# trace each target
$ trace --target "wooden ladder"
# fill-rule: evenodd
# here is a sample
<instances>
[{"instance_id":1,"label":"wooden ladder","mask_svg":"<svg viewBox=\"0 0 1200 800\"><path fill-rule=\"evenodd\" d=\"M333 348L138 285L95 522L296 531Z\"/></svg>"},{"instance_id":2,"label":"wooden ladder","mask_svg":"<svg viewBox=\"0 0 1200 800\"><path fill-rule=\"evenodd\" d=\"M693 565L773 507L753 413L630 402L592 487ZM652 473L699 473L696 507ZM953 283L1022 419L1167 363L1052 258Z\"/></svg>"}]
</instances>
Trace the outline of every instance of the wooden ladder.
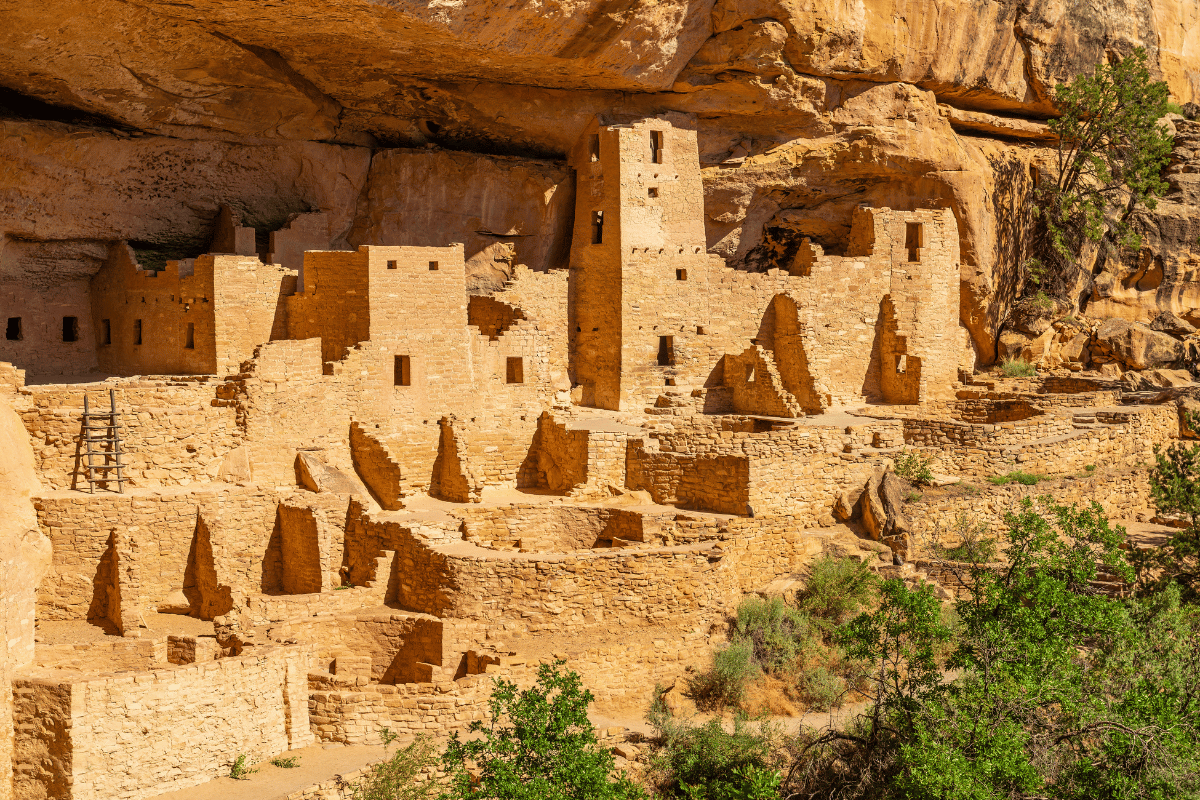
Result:
<instances>
[{"instance_id":1,"label":"wooden ladder","mask_svg":"<svg viewBox=\"0 0 1200 800\"><path fill-rule=\"evenodd\" d=\"M110 389L110 412L90 412L87 394L84 395L84 407L82 423L81 438L85 446L86 471L91 493L94 493L97 483L103 484L105 488L109 488L114 480L109 473L114 472L118 492L122 494L124 482L120 433L121 427L115 401L115 391ZM96 462L97 457L104 460L100 463Z\"/></svg>"}]
</instances>

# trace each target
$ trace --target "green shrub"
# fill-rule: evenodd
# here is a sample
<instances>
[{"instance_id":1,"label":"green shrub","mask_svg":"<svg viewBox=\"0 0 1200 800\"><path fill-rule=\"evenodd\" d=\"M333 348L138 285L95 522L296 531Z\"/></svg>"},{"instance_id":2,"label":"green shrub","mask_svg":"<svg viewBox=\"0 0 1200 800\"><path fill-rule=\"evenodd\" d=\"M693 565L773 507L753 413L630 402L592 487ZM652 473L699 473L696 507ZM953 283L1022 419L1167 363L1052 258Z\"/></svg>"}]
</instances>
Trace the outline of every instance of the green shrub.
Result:
<instances>
[{"instance_id":1,"label":"green shrub","mask_svg":"<svg viewBox=\"0 0 1200 800\"><path fill-rule=\"evenodd\" d=\"M910 452L905 450L895 459L894 468L896 475L916 485L927 485L932 484L931 457L927 457L916 451Z\"/></svg>"},{"instance_id":2,"label":"green shrub","mask_svg":"<svg viewBox=\"0 0 1200 800\"><path fill-rule=\"evenodd\" d=\"M977 563L989 563L995 559L997 551L996 539L992 538L981 538L973 540L965 540L956 546L944 549L941 553L942 557L948 560Z\"/></svg>"},{"instance_id":3,"label":"green shrub","mask_svg":"<svg viewBox=\"0 0 1200 800\"><path fill-rule=\"evenodd\" d=\"M797 594L797 605L800 610L812 617L816 625L826 630L847 620L870 602L875 595L878 579L867 563L826 555L814 562L808 585Z\"/></svg>"},{"instance_id":4,"label":"green shrub","mask_svg":"<svg viewBox=\"0 0 1200 800\"><path fill-rule=\"evenodd\" d=\"M434 782L420 778L423 772L436 766L438 757L431 739L426 736L417 736L408 746L398 749L383 761L372 766L368 774L353 786L352 800L426 800L435 796L436 788ZM385 746L385 755L397 738L396 734L385 727L380 727L380 736Z\"/></svg>"},{"instance_id":5,"label":"green shrub","mask_svg":"<svg viewBox=\"0 0 1200 800\"><path fill-rule=\"evenodd\" d=\"M560 669L566 662L539 665L536 685L519 693L514 683L496 679L489 704L490 720L471 722L468 734L479 737L461 741L457 733L452 734L442 761L450 772L451 788L443 800L480 800L496 798L530 800L641 800L646 794L623 773L615 776L612 752L598 746L587 711L594 697L582 687L580 677L574 671ZM467 762L474 763L475 775L467 773Z\"/></svg>"},{"instance_id":6,"label":"green shrub","mask_svg":"<svg viewBox=\"0 0 1200 800\"><path fill-rule=\"evenodd\" d=\"M739 605L733 628L733 641L740 643L748 643L752 649L752 659L765 671L781 671L789 669L810 643L811 635L811 623L807 616L799 611L786 605L781 598L762 599L756 596L747 596Z\"/></svg>"},{"instance_id":7,"label":"green shrub","mask_svg":"<svg viewBox=\"0 0 1200 800\"><path fill-rule=\"evenodd\" d=\"M251 765L248 754L239 754L232 763L230 770L229 777L236 780L248 780L250 775L257 772L258 768Z\"/></svg>"},{"instance_id":8,"label":"green shrub","mask_svg":"<svg viewBox=\"0 0 1200 800\"><path fill-rule=\"evenodd\" d=\"M847 690L846 681L841 677L831 672L824 666L819 666L808 671L802 676L799 687L802 694L811 709L818 711L827 711L840 705L841 701Z\"/></svg>"},{"instance_id":9,"label":"green shrub","mask_svg":"<svg viewBox=\"0 0 1200 800\"><path fill-rule=\"evenodd\" d=\"M647 719L654 728L657 751L652 758L647 776L661 794L686 797L690 800L766 800L778 797L779 776L777 771L786 760L782 750L783 734L779 727L767 722L752 724L740 715L734 718L730 732L722 720L716 717L700 725L674 720L662 707L653 707Z\"/></svg>"},{"instance_id":10,"label":"green shrub","mask_svg":"<svg viewBox=\"0 0 1200 800\"><path fill-rule=\"evenodd\" d=\"M298 756L279 756L270 760L270 764L279 768L287 769L298 768L300 765Z\"/></svg>"},{"instance_id":11,"label":"green shrub","mask_svg":"<svg viewBox=\"0 0 1200 800\"><path fill-rule=\"evenodd\" d=\"M748 641L735 641L725 648L714 652L710 669L687 680L687 693L701 710L715 710L727 705L736 706L743 698L747 684L761 673L754 659L754 645Z\"/></svg>"},{"instance_id":12,"label":"green shrub","mask_svg":"<svg viewBox=\"0 0 1200 800\"><path fill-rule=\"evenodd\" d=\"M1023 359L1017 358L1006 358L1001 361L1000 367L1002 374L1007 377L1035 377L1037 373L1035 366L1031 363Z\"/></svg>"},{"instance_id":13,"label":"green shrub","mask_svg":"<svg viewBox=\"0 0 1200 800\"><path fill-rule=\"evenodd\" d=\"M994 485L1006 485L1014 482L1023 485L1035 485L1039 482L1045 480L1050 480L1050 477L1042 474L1032 473L1028 473L1017 470L1004 475L987 477L988 482Z\"/></svg>"}]
</instances>

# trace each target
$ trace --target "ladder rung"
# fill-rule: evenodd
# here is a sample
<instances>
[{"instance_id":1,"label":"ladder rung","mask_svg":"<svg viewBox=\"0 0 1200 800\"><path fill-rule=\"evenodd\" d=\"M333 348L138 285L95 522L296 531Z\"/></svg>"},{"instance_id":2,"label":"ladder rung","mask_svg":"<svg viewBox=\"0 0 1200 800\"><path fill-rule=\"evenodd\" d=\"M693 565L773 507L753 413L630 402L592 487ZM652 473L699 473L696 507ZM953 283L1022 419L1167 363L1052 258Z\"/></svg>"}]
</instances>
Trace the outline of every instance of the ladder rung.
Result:
<instances>
[{"instance_id":1,"label":"ladder rung","mask_svg":"<svg viewBox=\"0 0 1200 800\"><path fill-rule=\"evenodd\" d=\"M124 465L96 465L94 466L90 466L84 467L90 471L124 470Z\"/></svg>"}]
</instances>

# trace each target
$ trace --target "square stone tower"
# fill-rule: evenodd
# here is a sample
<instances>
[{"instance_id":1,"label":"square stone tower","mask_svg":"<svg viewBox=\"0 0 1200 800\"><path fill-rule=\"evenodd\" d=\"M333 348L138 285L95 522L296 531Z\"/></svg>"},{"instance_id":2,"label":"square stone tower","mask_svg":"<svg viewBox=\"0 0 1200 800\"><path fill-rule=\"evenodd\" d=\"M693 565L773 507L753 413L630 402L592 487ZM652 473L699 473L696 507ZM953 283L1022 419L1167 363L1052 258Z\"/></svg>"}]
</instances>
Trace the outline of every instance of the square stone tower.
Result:
<instances>
[{"instance_id":1,"label":"square stone tower","mask_svg":"<svg viewBox=\"0 0 1200 800\"><path fill-rule=\"evenodd\" d=\"M583 405L612 409L634 408L677 375L687 375L695 336L703 335L708 303L706 288L710 266L703 221L703 194L695 131L674 126L668 117L659 117L618 124L592 123L568 156L576 175L576 210L571 255L571 351L574 382L582 388Z\"/></svg>"}]
</instances>

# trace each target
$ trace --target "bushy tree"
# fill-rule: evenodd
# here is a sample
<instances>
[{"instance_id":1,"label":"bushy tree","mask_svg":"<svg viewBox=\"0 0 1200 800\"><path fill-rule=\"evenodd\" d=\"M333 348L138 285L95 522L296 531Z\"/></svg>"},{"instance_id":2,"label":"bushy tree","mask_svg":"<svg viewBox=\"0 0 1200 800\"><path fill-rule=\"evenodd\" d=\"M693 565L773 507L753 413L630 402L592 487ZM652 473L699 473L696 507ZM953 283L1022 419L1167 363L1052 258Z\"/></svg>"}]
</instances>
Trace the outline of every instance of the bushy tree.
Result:
<instances>
[{"instance_id":1,"label":"bushy tree","mask_svg":"<svg viewBox=\"0 0 1200 800\"><path fill-rule=\"evenodd\" d=\"M1186 600L1192 602L1200 601L1200 445L1189 446L1176 442L1163 449L1155 449L1156 463L1150 474L1152 496L1159 510L1184 517L1187 527L1176 532L1157 548L1135 551L1134 562L1138 572L1139 591L1144 594L1160 589L1167 583L1178 584Z\"/></svg>"},{"instance_id":2,"label":"bushy tree","mask_svg":"<svg viewBox=\"0 0 1200 800\"><path fill-rule=\"evenodd\" d=\"M486 798L509 800L631 800L644 798L644 793L623 773L615 776L612 752L598 746L587 710L594 697L582 688L579 674L564 668L564 661L540 665L535 686L520 692L514 683L497 679L489 703L489 720L473 722L468 730L480 738L463 740L453 733L442 761L451 772L451 788L444 800L482 800Z\"/></svg>"},{"instance_id":3,"label":"bushy tree","mask_svg":"<svg viewBox=\"0 0 1200 800\"><path fill-rule=\"evenodd\" d=\"M1150 79L1146 52L1139 48L1127 57L1097 66L1092 74L1078 76L1068 85L1057 85L1053 99L1059 116L1047 124L1059 141L1053 178L1037 188L1036 204L1041 223L1035 256L1025 263L1026 293L1044 292L1063 297L1078 273L1078 254L1086 241L1099 242L1106 239L1120 246L1138 249L1141 242L1131 224L1132 215L1140 208L1153 209L1168 187L1162 177L1174 142L1169 130L1158 122L1170 109L1167 83Z\"/></svg>"},{"instance_id":4,"label":"bushy tree","mask_svg":"<svg viewBox=\"0 0 1200 800\"><path fill-rule=\"evenodd\" d=\"M952 633L942 621L937 603L926 588L911 589L896 581L885 582L878 611L861 614L838 632L849 653L869 663L873 676L873 707L845 729L806 733L787 783L794 798L1005 798L1197 798L1200 792L1200 622L1195 609L1181 604L1177 586L1142 601L1129 602L1103 594L1093 585L1100 565L1128 580L1133 575L1121 548L1125 531L1110 526L1098 506L1064 507L1044 497L1036 507L1028 498L1006 521L1009 529L1004 568L973 565L969 596L955 604L957 622ZM940 656L951 635L953 646L943 660Z\"/></svg>"}]
</instances>

